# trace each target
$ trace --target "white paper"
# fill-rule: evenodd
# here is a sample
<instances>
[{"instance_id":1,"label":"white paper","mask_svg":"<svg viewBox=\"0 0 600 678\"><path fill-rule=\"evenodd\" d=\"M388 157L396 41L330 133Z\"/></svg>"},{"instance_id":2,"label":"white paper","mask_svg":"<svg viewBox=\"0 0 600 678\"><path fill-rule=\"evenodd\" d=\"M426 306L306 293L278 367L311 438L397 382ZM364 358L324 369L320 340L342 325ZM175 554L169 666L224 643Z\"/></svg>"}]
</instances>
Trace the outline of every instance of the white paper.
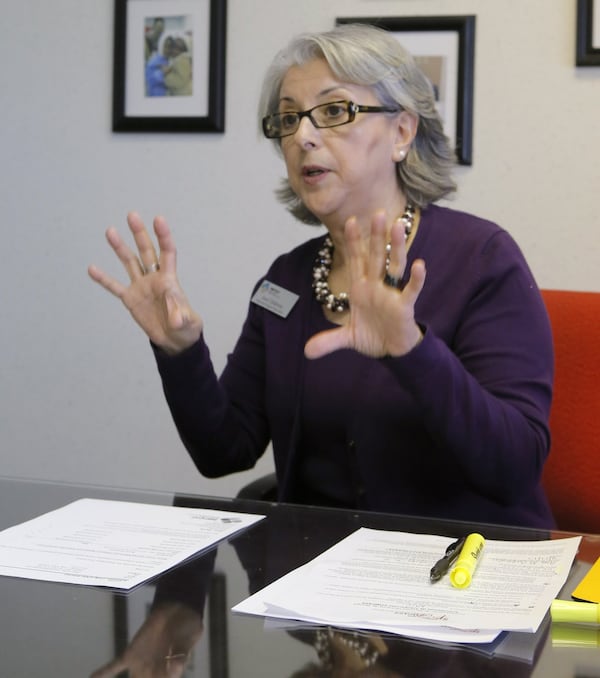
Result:
<instances>
[{"instance_id":1,"label":"white paper","mask_svg":"<svg viewBox=\"0 0 600 678\"><path fill-rule=\"evenodd\" d=\"M292 572L233 608L237 612L331 624L346 627L382 630L413 637L460 642L490 642L503 630L536 632L551 603L565 582L580 541L580 537L542 541L487 541L471 585L468 589L453 589L447 576L432 585L428 572L454 538L361 528L306 565Z\"/></svg>"},{"instance_id":2,"label":"white paper","mask_svg":"<svg viewBox=\"0 0 600 678\"><path fill-rule=\"evenodd\" d=\"M129 589L163 572L204 549L264 518L260 515L203 509L89 499L81 499L56 510L0 532L0 575L49 581L124 589Z\"/></svg>"}]
</instances>

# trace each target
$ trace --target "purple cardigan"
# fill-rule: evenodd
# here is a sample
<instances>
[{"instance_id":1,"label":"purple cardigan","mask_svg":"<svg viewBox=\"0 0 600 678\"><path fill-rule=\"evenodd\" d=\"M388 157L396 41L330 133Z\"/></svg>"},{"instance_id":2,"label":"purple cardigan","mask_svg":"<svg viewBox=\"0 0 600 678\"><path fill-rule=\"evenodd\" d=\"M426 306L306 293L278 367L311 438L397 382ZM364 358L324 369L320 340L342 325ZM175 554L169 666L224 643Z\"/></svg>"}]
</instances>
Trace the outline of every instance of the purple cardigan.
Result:
<instances>
[{"instance_id":1,"label":"purple cardigan","mask_svg":"<svg viewBox=\"0 0 600 678\"><path fill-rule=\"evenodd\" d=\"M354 496L356 508L504 524L551 527L555 524L539 481L549 447L548 417L552 394L553 360L551 333L546 310L531 272L514 240L495 224L464 213L432 205L422 212L420 225L409 252L407 271L415 258L425 259L428 278L414 310L425 339L405 357L374 360L347 349L324 359L321 389L318 370L311 365L311 389L305 389L307 361L302 353L305 342L325 321L311 290L312 263L323 238L315 238L276 259L264 278L299 295L299 300L285 319L251 303L241 334L220 378L216 377L204 339L173 358L154 348L167 402L183 442L201 473L211 478L251 468L272 441L281 501L311 502L311 493L331 489L303 486L305 458L319 459L318 440L331 440L322 420L307 419L304 411L332 407L337 426L345 433L337 445L347 467L338 479L328 477L327 482L344 484L339 494ZM345 408L335 407L335 375L340 375L339 397ZM348 403L346 422L338 420Z\"/></svg>"}]
</instances>

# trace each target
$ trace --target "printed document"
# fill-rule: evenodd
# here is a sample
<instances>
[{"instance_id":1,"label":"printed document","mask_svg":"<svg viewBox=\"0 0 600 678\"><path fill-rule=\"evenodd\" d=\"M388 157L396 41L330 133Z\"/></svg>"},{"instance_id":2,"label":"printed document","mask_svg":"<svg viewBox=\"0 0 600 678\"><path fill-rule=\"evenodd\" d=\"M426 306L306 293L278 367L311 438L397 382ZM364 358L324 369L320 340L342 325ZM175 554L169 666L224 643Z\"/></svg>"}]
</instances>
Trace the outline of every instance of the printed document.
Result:
<instances>
[{"instance_id":1,"label":"printed document","mask_svg":"<svg viewBox=\"0 0 600 678\"><path fill-rule=\"evenodd\" d=\"M487 540L470 587L462 590L451 586L448 575L435 583L430 583L429 574L432 566L454 539L449 537L416 534L361 528L307 564L283 577L234 607L233 611L344 627L381 630L412 637L459 642L490 642L503 630L535 632L567 578L581 537L539 541L501 541Z\"/></svg>"},{"instance_id":2,"label":"printed document","mask_svg":"<svg viewBox=\"0 0 600 678\"><path fill-rule=\"evenodd\" d=\"M124 589L129 589L161 573L207 548L264 518L260 515L215 510L89 499L81 499L56 510L0 532L0 575L39 580Z\"/></svg>"}]
</instances>

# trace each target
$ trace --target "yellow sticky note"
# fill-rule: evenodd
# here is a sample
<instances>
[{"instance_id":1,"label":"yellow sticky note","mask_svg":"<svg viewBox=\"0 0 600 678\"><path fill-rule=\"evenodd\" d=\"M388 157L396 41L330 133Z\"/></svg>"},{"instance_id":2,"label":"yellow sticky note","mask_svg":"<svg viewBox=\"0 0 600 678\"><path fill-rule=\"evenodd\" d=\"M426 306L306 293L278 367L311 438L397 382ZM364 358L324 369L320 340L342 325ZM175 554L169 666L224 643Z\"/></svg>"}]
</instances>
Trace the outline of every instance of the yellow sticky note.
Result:
<instances>
[{"instance_id":1,"label":"yellow sticky note","mask_svg":"<svg viewBox=\"0 0 600 678\"><path fill-rule=\"evenodd\" d=\"M578 600L595 603L600 603L600 557L594 564L575 589L572 594L572 597Z\"/></svg>"}]
</instances>

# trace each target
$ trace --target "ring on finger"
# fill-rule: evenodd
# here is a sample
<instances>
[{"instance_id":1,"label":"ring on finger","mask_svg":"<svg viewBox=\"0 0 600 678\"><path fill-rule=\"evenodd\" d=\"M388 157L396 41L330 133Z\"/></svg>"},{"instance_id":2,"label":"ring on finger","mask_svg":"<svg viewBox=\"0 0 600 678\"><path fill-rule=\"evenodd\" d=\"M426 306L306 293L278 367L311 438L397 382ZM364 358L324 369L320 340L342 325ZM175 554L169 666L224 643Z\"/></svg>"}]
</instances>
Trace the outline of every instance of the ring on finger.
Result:
<instances>
[{"instance_id":1,"label":"ring on finger","mask_svg":"<svg viewBox=\"0 0 600 678\"><path fill-rule=\"evenodd\" d=\"M402 289L402 281L401 277L397 277L393 276L388 272L386 272L383 280L384 284L397 289Z\"/></svg>"},{"instance_id":2,"label":"ring on finger","mask_svg":"<svg viewBox=\"0 0 600 678\"><path fill-rule=\"evenodd\" d=\"M144 275L148 275L148 274L156 272L160 270L160 266L158 262L154 262L147 266L143 265L143 271Z\"/></svg>"}]
</instances>

